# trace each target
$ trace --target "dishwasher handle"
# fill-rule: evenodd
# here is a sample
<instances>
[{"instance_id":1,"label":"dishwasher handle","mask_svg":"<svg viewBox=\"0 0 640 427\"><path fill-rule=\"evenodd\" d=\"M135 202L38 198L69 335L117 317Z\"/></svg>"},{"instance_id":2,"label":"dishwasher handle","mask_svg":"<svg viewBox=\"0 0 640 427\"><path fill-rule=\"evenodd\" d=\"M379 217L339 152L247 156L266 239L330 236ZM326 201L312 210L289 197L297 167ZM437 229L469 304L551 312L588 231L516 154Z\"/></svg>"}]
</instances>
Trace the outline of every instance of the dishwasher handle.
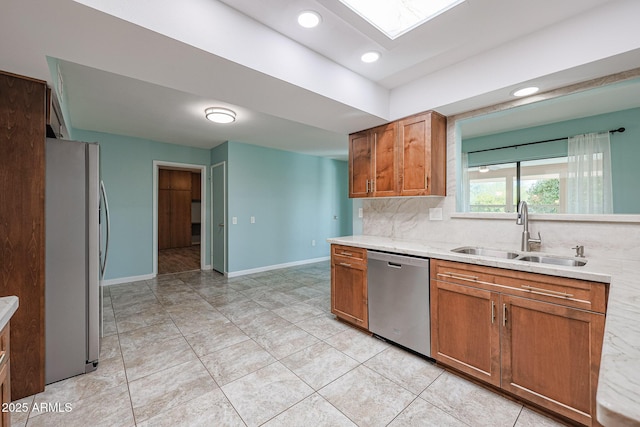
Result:
<instances>
[{"instance_id":1,"label":"dishwasher handle","mask_svg":"<svg viewBox=\"0 0 640 427\"><path fill-rule=\"evenodd\" d=\"M403 266L429 267L429 259L415 256L394 254L390 253L368 250L367 253L367 258L369 262L374 261L380 261L384 263L383 265L393 268L400 268Z\"/></svg>"}]
</instances>

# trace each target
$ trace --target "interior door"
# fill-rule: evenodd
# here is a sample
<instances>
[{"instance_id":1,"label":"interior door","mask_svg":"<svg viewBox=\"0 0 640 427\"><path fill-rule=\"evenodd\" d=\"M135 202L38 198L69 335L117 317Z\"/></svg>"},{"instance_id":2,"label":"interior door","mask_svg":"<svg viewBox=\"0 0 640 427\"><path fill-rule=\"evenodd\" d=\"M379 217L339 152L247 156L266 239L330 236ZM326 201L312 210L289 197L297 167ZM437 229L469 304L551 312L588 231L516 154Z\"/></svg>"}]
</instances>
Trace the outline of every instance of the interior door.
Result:
<instances>
[{"instance_id":1,"label":"interior door","mask_svg":"<svg viewBox=\"0 0 640 427\"><path fill-rule=\"evenodd\" d=\"M226 176L226 161L212 166L212 266L214 270L221 273L225 273L226 259L226 217L225 213L226 209Z\"/></svg>"}]
</instances>

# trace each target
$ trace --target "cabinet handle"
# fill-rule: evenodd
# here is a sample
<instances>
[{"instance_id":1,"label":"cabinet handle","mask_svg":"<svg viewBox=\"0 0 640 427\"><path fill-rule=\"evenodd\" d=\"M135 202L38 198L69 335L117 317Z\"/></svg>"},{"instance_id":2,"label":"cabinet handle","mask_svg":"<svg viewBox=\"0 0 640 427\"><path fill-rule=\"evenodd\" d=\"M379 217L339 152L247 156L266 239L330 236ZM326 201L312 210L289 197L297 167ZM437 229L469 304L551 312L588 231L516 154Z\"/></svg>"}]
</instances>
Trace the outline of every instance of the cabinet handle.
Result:
<instances>
[{"instance_id":1,"label":"cabinet handle","mask_svg":"<svg viewBox=\"0 0 640 427\"><path fill-rule=\"evenodd\" d=\"M345 263L341 262L339 265L347 267L351 267L352 265L353 264Z\"/></svg>"},{"instance_id":2,"label":"cabinet handle","mask_svg":"<svg viewBox=\"0 0 640 427\"><path fill-rule=\"evenodd\" d=\"M495 317L496 319L495 312L495 302L493 301L491 301L491 323L494 324L495 322Z\"/></svg>"},{"instance_id":3,"label":"cabinet handle","mask_svg":"<svg viewBox=\"0 0 640 427\"><path fill-rule=\"evenodd\" d=\"M446 277L450 277L455 279L464 280L478 281L478 276L473 276L450 272L446 272L444 273L445 274L441 273L436 274L439 276Z\"/></svg>"},{"instance_id":4,"label":"cabinet handle","mask_svg":"<svg viewBox=\"0 0 640 427\"><path fill-rule=\"evenodd\" d=\"M371 182L370 186L371 188L371 193L374 193L375 191L375 180L372 179Z\"/></svg>"},{"instance_id":5,"label":"cabinet handle","mask_svg":"<svg viewBox=\"0 0 640 427\"><path fill-rule=\"evenodd\" d=\"M507 321L507 308L506 303L503 303L503 326L506 327Z\"/></svg>"},{"instance_id":6,"label":"cabinet handle","mask_svg":"<svg viewBox=\"0 0 640 427\"><path fill-rule=\"evenodd\" d=\"M428 176L425 176L425 189L428 189Z\"/></svg>"},{"instance_id":7,"label":"cabinet handle","mask_svg":"<svg viewBox=\"0 0 640 427\"><path fill-rule=\"evenodd\" d=\"M341 252L341 255L348 256L353 256L353 254L349 252L343 252L345 251Z\"/></svg>"},{"instance_id":8,"label":"cabinet handle","mask_svg":"<svg viewBox=\"0 0 640 427\"><path fill-rule=\"evenodd\" d=\"M6 356L6 352L4 350L1 355L0 353L0 367L3 366L4 360Z\"/></svg>"},{"instance_id":9,"label":"cabinet handle","mask_svg":"<svg viewBox=\"0 0 640 427\"><path fill-rule=\"evenodd\" d=\"M568 298L572 297L574 295L568 293L556 291L540 288L533 287L528 285L521 285L521 288L537 293L546 294L550 296L560 296Z\"/></svg>"},{"instance_id":10,"label":"cabinet handle","mask_svg":"<svg viewBox=\"0 0 640 427\"><path fill-rule=\"evenodd\" d=\"M367 178L366 183L366 193L369 193L369 181Z\"/></svg>"}]
</instances>

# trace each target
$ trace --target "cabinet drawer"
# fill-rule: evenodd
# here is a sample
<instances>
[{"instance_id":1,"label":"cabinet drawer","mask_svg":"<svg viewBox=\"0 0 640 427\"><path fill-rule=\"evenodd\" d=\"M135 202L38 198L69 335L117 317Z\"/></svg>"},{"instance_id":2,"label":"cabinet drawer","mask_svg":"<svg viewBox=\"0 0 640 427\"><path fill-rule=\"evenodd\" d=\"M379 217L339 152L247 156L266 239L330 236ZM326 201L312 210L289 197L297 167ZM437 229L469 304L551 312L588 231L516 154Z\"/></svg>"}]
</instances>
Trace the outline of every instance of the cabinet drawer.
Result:
<instances>
[{"instance_id":1,"label":"cabinet drawer","mask_svg":"<svg viewBox=\"0 0 640 427\"><path fill-rule=\"evenodd\" d=\"M483 284L490 286L493 285L494 277L493 271L486 267L479 266L455 262L436 260L432 260L431 279L468 286L474 286L483 288Z\"/></svg>"},{"instance_id":2,"label":"cabinet drawer","mask_svg":"<svg viewBox=\"0 0 640 427\"><path fill-rule=\"evenodd\" d=\"M366 249L346 246L336 245L332 245L332 259L341 260L345 262L366 262Z\"/></svg>"},{"instance_id":3,"label":"cabinet drawer","mask_svg":"<svg viewBox=\"0 0 640 427\"><path fill-rule=\"evenodd\" d=\"M534 273L448 261L432 261L432 280L436 280L476 287L502 293L581 309L601 313L606 313L607 289L606 284Z\"/></svg>"}]
</instances>

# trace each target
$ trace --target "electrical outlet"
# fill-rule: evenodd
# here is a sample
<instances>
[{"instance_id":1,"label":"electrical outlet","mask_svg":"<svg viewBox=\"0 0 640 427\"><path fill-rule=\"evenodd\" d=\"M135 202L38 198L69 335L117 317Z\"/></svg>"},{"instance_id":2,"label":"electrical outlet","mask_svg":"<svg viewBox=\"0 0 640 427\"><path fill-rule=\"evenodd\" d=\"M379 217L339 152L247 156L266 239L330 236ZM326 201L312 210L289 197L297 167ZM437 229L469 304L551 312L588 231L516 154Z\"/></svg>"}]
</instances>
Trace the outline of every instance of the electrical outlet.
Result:
<instances>
[{"instance_id":1,"label":"electrical outlet","mask_svg":"<svg viewBox=\"0 0 640 427\"><path fill-rule=\"evenodd\" d=\"M233 216L235 217L232 217L232 224L237 225L238 222L237 217Z\"/></svg>"},{"instance_id":2,"label":"electrical outlet","mask_svg":"<svg viewBox=\"0 0 640 427\"><path fill-rule=\"evenodd\" d=\"M363 208L358 208L358 218L363 218Z\"/></svg>"},{"instance_id":3,"label":"electrical outlet","mask_svg":"<svg viewBox=\"0 0 640 427\"><path fill-rule=\"evenodd\" d=\"M442 208L429 208L429 220L442 220Z\"/></svg>"},{"instance_id":4,"label":"electrical outlet","mask_svg":"<svg viewBox=\"0 0 640 427\"><path fill-rule=\"evenodd\" d=\"M250 218L250 223L253 224L255 223L255 218L256 217L252 216Z\"/></svg>"},{"instance_id":5,"label":"electrical outlet","mask_svg":"<svg viewBox=\"0 0 640 427\"><path fill-rule=\"evenodd\" d=\"M316 246L316 241L314 240L311 241L311 246Z\"/></svg>"}]
</instances>

